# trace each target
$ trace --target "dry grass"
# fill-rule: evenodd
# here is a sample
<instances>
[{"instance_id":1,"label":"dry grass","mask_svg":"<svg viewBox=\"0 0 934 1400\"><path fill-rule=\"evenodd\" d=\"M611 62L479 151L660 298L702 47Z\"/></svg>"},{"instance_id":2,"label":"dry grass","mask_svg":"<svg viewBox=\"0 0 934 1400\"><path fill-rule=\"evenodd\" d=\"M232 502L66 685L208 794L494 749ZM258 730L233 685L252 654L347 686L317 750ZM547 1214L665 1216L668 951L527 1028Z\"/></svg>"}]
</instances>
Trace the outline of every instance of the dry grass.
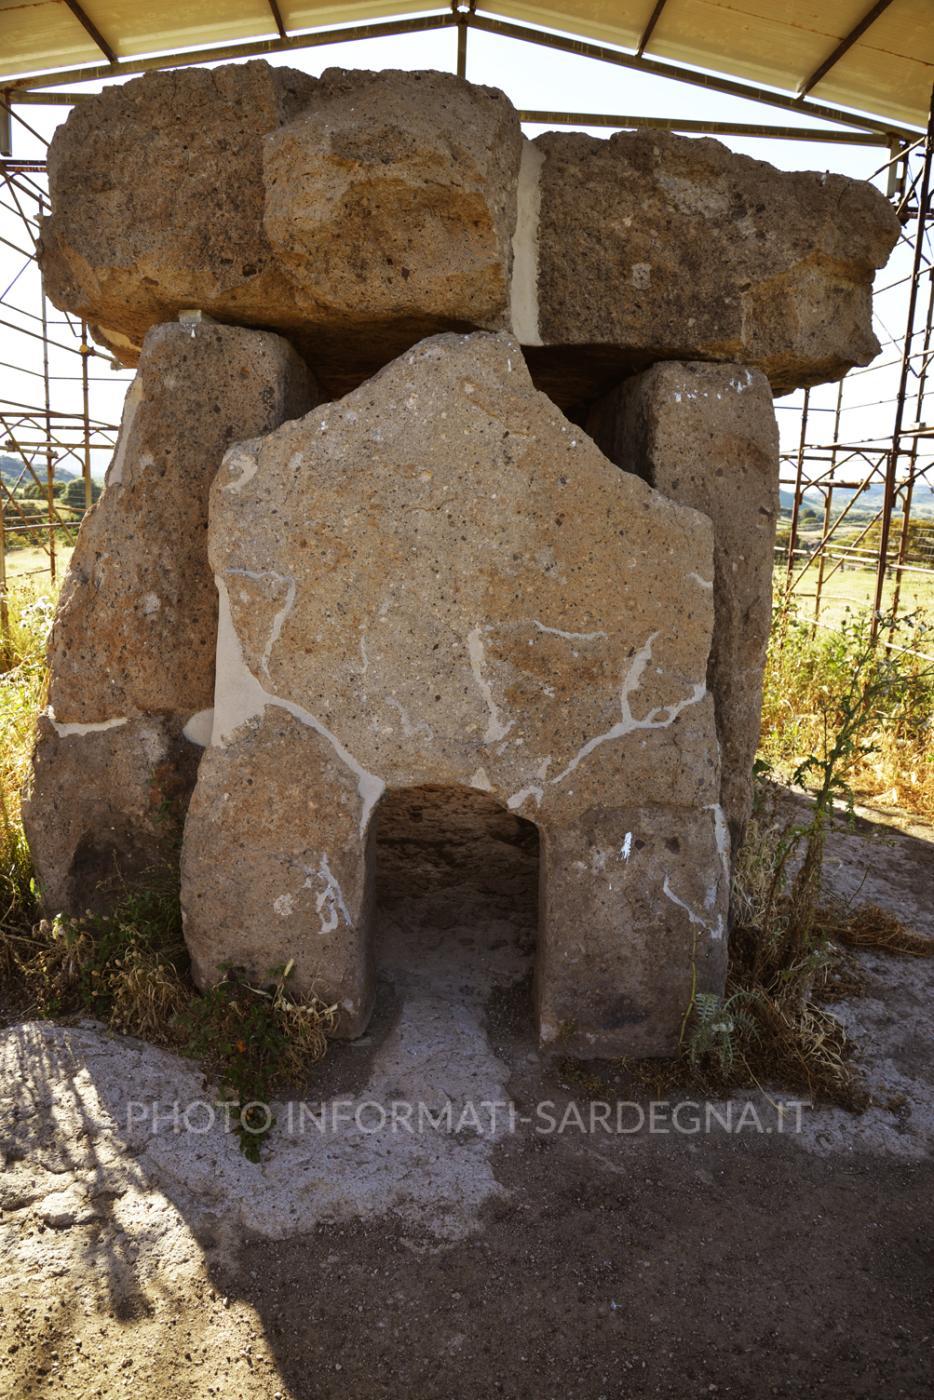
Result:
<instances>
[{"instance_id":1,"label":"dry grass","mask_svg":"<svg viewBox=\"0 0 934 1400\"><path fill-rule=\"evenodd\" d=\"M842 903L823 905L817 915L818 924L825 937L840 945L920 958L934 957L934 939L911 930L896 916L871 903L854 909Z\"/></svg>"},{"instance_id":2,"label":"dry grass","mask_svg":"<svg viewBox=\"0 0 934 1400\"><path fill-rule=\"evenodd\" d=\"M27 581L9 589L0 644L0 975L10 970L12 953L1 935L27 930L38 915L36 891L33 881L31 861L20 816L20 794L27 775L36 717L42 705L46 684L45 645L54 609L54 594L47 581L38 583Z\"/></svg>"},{"instance_id":3,"label":"dry grass","mask_svg":"<svg viewBox=\"0 0 934 1400\"><path fill-rule=\"evenodd\" d=\"M861 641L853 614L841 619L841 631L816 630L790 607L780 605L776 611L764 684L760 755L786 780L809 754L820 752L828 722L833 725L835 700L847 685ZM934 668L922 658L891 652L899 673L890 699L863 736L862 748L845 777L855 797L862 802L896 807L934 821ZM892 638L898 645L927 653L934 652L934 623L920 614L900 622Z\"/></svg>"}]
</instances>

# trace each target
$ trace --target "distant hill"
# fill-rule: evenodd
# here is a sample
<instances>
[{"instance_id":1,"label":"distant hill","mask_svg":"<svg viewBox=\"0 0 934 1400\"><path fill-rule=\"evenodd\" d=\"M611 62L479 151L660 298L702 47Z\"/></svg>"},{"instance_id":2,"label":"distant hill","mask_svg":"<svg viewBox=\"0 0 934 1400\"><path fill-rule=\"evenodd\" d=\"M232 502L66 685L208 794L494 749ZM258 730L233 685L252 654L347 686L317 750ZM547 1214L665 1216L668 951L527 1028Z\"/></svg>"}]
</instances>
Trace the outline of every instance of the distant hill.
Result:
<instances>
[{"instance_id":1,"label":"distant hill","mask_svg":"<svg viewBox=\"0 0 934 1400\"><path fill-rule=\"evenodd\" d=\"M833 498L833 512L835 516L859 493L859 498L853 509L854 513L874 513L881 509L884 499L884 483L878 482L858 493L852 488L835 487ZM934 486L924 481L916 481L912 499L912 511L926 515L934 513ZM803 506L812 510L823 511L823 493L817 488L806 488L803 494ZM794 492L784 488L779 491L781 514L790 515L794 504Z\"/></svg>"},{"instance_id":2,"label":"distant hill","mask_svg":"<svg viewBox=\"0 0 934 1400\"><path fill-rule=\"evenodd\" d=\"M23 464L21 459L7 455L0 455L0 474L5 480L14 482L20 479L23 469ZM77 474L61 467L56 465L55 472L55 482L64 483L76 478ZM41 483L45 481L45 465L34 465L34 469ZM26 472L22 485L31 479Z\"/></svg>"},{"instance_id":3,"label":"distant hill","mask_svg":"<svg viewBox=\"0 0 934 1400\"><path fill-rule=\"evenodd\" d=\"M859 494L859 504L876 509L880 508L884 499L884 483L878 481ZM934 504L934 485L919 479L915 484L913 492L913 504ZM855 489L838 487L834 491L834 502L844 506L857 493ZM815 489L808 489L804 494L806 498L816 502L822 501L821 492Z\"/></svg>"}]
</instances>

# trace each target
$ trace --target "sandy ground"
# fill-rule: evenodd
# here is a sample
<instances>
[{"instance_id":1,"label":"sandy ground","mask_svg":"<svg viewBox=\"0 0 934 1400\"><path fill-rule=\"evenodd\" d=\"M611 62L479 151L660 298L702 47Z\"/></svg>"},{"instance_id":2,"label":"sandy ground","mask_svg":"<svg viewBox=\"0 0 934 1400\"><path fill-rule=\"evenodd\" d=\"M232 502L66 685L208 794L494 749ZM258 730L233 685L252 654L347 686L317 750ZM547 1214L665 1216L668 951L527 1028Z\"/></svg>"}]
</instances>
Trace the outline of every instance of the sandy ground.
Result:
<instances>
[{"instance_id":1,"label":"sandy ground","mask_svg":"<svg viewBox=\"0 0 934 1400\"><path fill-rule=\"evenodd\" d=\"M582 1076L538 1055L531 1032L528 977L534 930L536 854L530 830L504 814L479 834L467 808L448 808L440 835L436 813L401 813L382 847L380 994L375 1022L362 1042L332 1050L305 1102L278 1105L276 1127L260 1168L240 1157L196 1066L94 1026L14 1025L1 1034L4 1172L0 1181L0 1394L21 1397L349 1397L545 1397L726 1396L919 1397L930 1393L932 1154L932 963L866 955L867 995L838 1007L859 1042L875 1105L861 1118L829 1108L793 1108L780 1088L718 1106L707 1132L704 1108L670 1102L652 1107L622 1076L613 1077L609 1125L584 1092ZM888 904L934 937L934 844L923 826L904 832L867 820L832 841L827 870L835 888ZM411 1132L390 1107L416 1102L436 1119Z\"/></svg>"}]
</instances>

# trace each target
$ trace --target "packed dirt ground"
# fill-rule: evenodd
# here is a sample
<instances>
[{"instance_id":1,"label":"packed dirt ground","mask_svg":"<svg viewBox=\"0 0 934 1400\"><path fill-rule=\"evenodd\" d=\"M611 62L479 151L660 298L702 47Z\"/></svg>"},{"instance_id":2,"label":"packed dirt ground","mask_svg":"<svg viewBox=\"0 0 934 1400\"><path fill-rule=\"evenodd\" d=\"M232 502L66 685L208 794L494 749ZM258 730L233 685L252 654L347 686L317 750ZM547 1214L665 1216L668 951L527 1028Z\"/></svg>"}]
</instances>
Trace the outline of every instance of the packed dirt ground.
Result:
<instances>
[{"instance_id":1,"label":"packed dirt ground","mask_svg":"<svg viewBox=\"0 0 934 1400\"><path fill-rule=\"evenodd\" d=\"M380 1005L364 1041L335 1047L315 1074L314 1101L348 1106L334 1118L303 1122L284 1104L259 1168L244 1160L220 1121L203 1130L215 1097L193 1064L93 1026L11 1025L2 1035L3 1108L1 1391L9 1396L293 1399L400 1396L423 1400L494 1396L592 1400L634 1396L920 1397L929 1393L932 1211L932 962L862 953L865 994L835 1007L857 1038L874 1105L861 1117L827 1106L796 1111L778 1086L719 1105L710 1131L675 1131L672 1100L660 1107L650 1131L648 1095L617 1069L585 1070L539 1056L531 1032L528 971L533 942L536 853L532 834L507 815L478 831L465 809L443 813L444 833L426 841L404 814L382 842ZM836 891L878 901L934 937L934 833L917 824L903 832L866 817L830 842L826 879ZM416 1100L447 1118L440 1129L377 1131L380 1108ZM627 1104L617 1133L591 1121L593 1099ZM174 1101L203 1105L177 1133L171 1116ZM678 1121L703 1126L704 1105Z\"/></svg>"}]
</instances>

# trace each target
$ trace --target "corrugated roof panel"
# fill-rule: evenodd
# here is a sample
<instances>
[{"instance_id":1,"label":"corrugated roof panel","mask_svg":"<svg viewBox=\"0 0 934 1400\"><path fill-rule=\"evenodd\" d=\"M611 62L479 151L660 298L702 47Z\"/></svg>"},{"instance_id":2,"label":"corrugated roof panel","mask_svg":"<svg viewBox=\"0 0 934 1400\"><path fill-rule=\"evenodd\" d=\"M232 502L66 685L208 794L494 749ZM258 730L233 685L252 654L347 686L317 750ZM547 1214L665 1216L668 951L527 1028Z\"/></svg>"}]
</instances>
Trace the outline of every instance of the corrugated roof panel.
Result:
<instances>
[{"instance_id":1,"label":"corrugated roof panel","mask_svg":"<svg viewBox=\"0 0 934 1400\"><path fill-rule=\"evenodd\" d=\"M422 13L445 8L443 0L411 0L401 4L396 0L347 0L343 3L323 3L319 0L279 0L279 7L288 30L327 26L345 23L365 23L371 20Z\"/></svg>"},{"instance_id":2,"label":"corrugated roof panel","mask_svg":"<svg viewBox=\"0 0 934 1400\"><path fill-rule=\"evenodd\" d=\"M921 126L925 123L934 82L934 3L930 0L912 0L908 5L895 0L858 42L834 66L827 75L813 90L814 98L871 110L882 116L911 121Z\"/></svg>"},{"instance_id":3,"label":"corrugated roof panel","mask_svg":"<svg viewBox=\"0 0 934 1400\"><path fill-rule=\"evenodd\" d=\"M0 0L0 73L13 75L42 71L51 68L92 64L101 61L101 53L77 20L60 0L32 0L31 4L19 0Z\"/></svg>"},{"instance_id":4,"label":"corrugated roof panel","mask_svg":"<svg viewBox=\"0 0 934 1400\"><path fill-rule=\"evenodd\" d=\"M149 53L277 34L271 10L265 0L173 0L81 0L82 8L104 37L116 50L120 57L131 57Z\"/></svg>"},{"instance_id":5,"label":"corrugated roof panel","mask_svg":"<svg viewBox=\"0 0 934 1400\"><path fill-rule=\"evenodd\" d=\"M481 10L529 24L537 24L620 46L632 48L636 46L654 7L654 0L591 0L503 0L494 0L477 6Z\"/></svg>"},{"instance_id":6,"label":"corrugated roof panel","mask_svg":"<svg viewBox=\"0 0 934 1400\"><path fill-rule=\"evenodd\" d=\"M730 72L758 83L792 89L832 51L842 34L849 32L865 13L867 0L823 0L820 5L796 3L783 4L772 0L669 0L660 17L646 53L710 68L722 67L727 60Z\"/></svg>"}]
</instances>

